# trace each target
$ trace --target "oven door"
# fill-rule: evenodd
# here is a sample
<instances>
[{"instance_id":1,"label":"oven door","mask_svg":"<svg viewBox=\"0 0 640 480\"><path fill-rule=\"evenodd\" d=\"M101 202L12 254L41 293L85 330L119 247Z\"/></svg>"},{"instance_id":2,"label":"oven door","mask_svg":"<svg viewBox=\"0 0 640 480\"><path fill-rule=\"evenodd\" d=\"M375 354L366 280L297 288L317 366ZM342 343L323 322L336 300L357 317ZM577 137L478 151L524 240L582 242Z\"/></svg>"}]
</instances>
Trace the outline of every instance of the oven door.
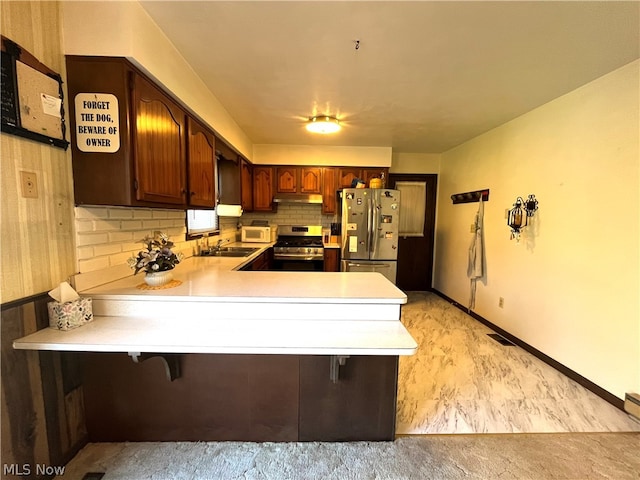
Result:
<instances>
[{"instance_id":1,"label":"oven door","mask_svg":"<svg viewBox=\"0 0 640 480\"><path fill-rule=\"evenodd\" d=\"M322 259L314 260L309 260L293 257L286 258L282 256L279 256L273 260L273 266L272 270L277 271L324 271L324 262Z\"/></svg>"}]
</instances>

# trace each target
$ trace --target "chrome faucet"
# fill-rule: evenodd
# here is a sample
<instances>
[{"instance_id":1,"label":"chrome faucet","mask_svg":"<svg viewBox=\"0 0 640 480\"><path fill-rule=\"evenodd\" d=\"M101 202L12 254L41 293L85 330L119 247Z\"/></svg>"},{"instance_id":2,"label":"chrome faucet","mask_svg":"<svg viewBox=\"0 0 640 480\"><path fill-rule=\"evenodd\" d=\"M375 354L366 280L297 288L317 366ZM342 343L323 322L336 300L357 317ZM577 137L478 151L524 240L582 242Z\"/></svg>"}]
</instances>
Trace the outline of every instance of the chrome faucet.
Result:
<instances>
[{"instance_id":1,"label":"chrome faucet","mask_svg":"<svg viewBox=\"0 0 640 480\"><path fill-rule=\"evenodd\" d=\"M216 244L214 248L215 253L216 252L219 252L221 249L221 245L228 240L223 239L219 239Z\"/></svg>"}]
</instances>

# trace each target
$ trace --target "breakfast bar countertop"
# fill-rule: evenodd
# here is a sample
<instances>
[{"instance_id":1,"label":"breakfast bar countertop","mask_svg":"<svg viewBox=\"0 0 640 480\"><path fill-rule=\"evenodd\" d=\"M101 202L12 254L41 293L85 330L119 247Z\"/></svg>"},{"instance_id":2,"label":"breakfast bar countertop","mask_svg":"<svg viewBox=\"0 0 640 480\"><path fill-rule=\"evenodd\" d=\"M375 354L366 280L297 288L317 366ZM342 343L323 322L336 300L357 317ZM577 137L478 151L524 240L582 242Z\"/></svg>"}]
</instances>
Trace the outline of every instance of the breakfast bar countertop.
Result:
<instances>
[{"instance_id":1,"label":"breakfast bar countertop","mask_svg":"<svg viewBox=\"0 0 640 480\"><path fill-rule=\"evenodd\" d=\"M94 321L70 331L60 331L50 328L42 330L13 342L16 349L116 352L214 353L312 354L319 355L413 355L418 346L400 321L401 305L407 302L406 294L377 272L314 272L242 271L238 270L262 253L262 248L248 257L189 257L174 268L174 280L181 282L176 287L152 290L139 288L145 284L142 275L132 275L80 292L81 296L92 297Z\"/></svg>"}]
</instances>

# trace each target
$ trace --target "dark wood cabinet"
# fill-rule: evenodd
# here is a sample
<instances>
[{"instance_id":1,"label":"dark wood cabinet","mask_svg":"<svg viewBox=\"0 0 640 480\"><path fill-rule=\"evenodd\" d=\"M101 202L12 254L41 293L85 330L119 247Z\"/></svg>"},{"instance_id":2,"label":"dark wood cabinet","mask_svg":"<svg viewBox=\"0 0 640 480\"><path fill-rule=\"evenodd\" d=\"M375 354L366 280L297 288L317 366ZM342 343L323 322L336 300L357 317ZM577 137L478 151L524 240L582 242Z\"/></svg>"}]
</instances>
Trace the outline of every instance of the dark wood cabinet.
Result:
<instances>
[{"instance_id":1,"label":"dark wood cabinet","mask_svg":"<svg viewBox=\"0 0 640 480\"><path fill-rule=\"evenodd\" d=\"M309 355L300 357L299 414L299 441L345 441L362 440L381 441L394 439L395 428L398 356L352 356L347 359L345 365L340 367L339 380L334 383L329 379L330 357Z\"/></svg>"},{"instance_id":2,"label":"dark wood cabinet","mask_svg":"<svg viewBox=\"0 0 640 480\"><path fill-rule=\"evenodd\" d=\"M324 272L340 272L340 248L324 248Z\"/></svg>"},{"instance_id":3,"label":"dark wood cabinet","mask_svg":"<svg viewBox=\"0 0 640 480\"><path fill-rule=\"evenodd\" d=\"M357 178L361 178L361 167L340 167L338 173L339 188L351 188L353 180Z\"/></svg>"},{"instance_id":4,"label":"dark wood cabinet","mask_svg":"<svg viewBox=\"0 0 640 480\"><path fill-rule=\"evenodd\" d=\"M241 157L240 161L241 167L241 205L244 212L251 212L253 209L253 165L247 160Z\"/></svg>"},{"instance_id":5,"label":"dark wood cabinet","mask_svg":"<svg viewBox=\"0 0 640 480\"><path fill-rule=\"evenodd\" d=\"M273 195L274 191L274 167L253 165L253 211L274 211Z\"/></svg>"},{"instance_id":6,"label":"dark wood cabinet","mask_svg":"<svg viewBox=\"0 0 640 480\"><path fill-rule=\"evenodd\" d=\"M250 263L242 268L241 270L256 271L266 271L271 270L273 263L273 249L269 248L261 254L255 259Z\"/></svg>"},{"instance_id":7,"label":"dark wood cabinet","mask_svg":"<svg viewBox=\"0 0 640 480\"><path fill-rule=\"evenodd\" d=\"M365 182L366 186L369 187L369 183L372 178L381 178L382 180L384 174L384 181L388 186L388 181L389 169L385 167L369 167L367 168L363 168L361 173L361 177Z\"/></svg>"},{"instance_id":8,"label":"dark wood cabinet","mask_svg":"<svg viewBox=\"0 0 640 480\"><path fill-rule=\"evenodd\" d=\"M357 178L363 180L367 188L369 185L369 181L373 178L381 178L381 176L384 172L385 180L388 179L389 168L385 167L339 167L339 188L351 188L353 180Z\"/></svg>"},{"instance_id":9,"label":"dark wood cabinet","mask_svg":"<svg viewBox=\"0 0 640 480\"><path fill-rule=\"evenodd\" d=\"M168 381L162 359L157 356L136 364L124 353L88 353L82 355L84 404L88 437L91 442L154 441L287 441L394 441L395 430L398 357L353 355L340 368L338 381L333 382L330 377L331 357L311 355L191 354L178 355L181 373L176 381Z\"/></svg>"},{"instance_id":10,"label":"dark wood cabinet","mask_svg":"<svg viewBox=\"0 0 640 480\"><path fill-rule=\"evenodd\" d=\"M322 214L334 214L337 210L337 191L338 189L337 168L333 167L324 167L322 174Z\"/></svg>"},{"instance_id":11,"label":"dark wood cabinet","mask_svg":"<svg viewBox=\"0 0 640 480\"><path fill-rule=\"evenodd\" d=\"M134 74L133 115L134 121L133 146L135 162L136 186L136 200L181 205L186 204L186 166L185 133L186 113L173 101L150 82L140 75Z\"/></svg>"},{"instance_id":12,"label":"dark wood cabinet","mask_svg":"<svg viewBox=\"0 0 640 480\"><path fill-rule=\"evenodd\" d=\"M211 208L215 207L215 200L216 196L215 187L215 138L212 132L201 124L192 118L188 116L188 138L187 142L188 150L188 176L189 194L188 203L192 206Z\"/></svg>"},{"instance_id":13,"label":"dark wood cabinet","mask_svg":"<svg viewBox=\"0 0 640 480\"><path fill-rule=\"evenodd\" d=\"M134 164L131 141L132 120L131 116L131 83L135 70L126 60L119 58L66 56L67 88L69 97L71 142L75 204L142 206L146 204L136 199ZM120 146L115 152L85 152L78 148L76 136L76 115L74 98L78 93L109 93L117 99L118 118L113 120L112 126L118 129Z\"/></svg>"},{"instance_id":14,"label":"dark wood cabinet","mask_svg":"<svg viewBox=\"0 0 640 480\"><path fill-rule=\"evenodd\" d=\"M286 166L276 168L276 193L306 194L318 194L322 193L322 167L304 167Z\"/></svg>"},{"instance_id":15,"label":"dark wood cabinet","mask_svg":"<svg viewBox=\"0 0 640 480\"><path fill-rule=\"evenodd\" d=\"M298 169L295 167L276 167L276 193L297 193L298 183Z\"/></svg>"},{"instance_id":16,"label":"dark wood cabinet","mask_svg":"<svg viewBox=\"0 0 640 480\"><path fill-rule=\"evenodd\" d=\"M216 154L218 173L218 203L232 205L241 205L241 168L238 154L222 140L216 137Z\"/></svg>"},{"instance_id":17,"label":"dark wood cabinet","mask_svg":"<svg viewBox=\"0 0 640 480\"><path fill-rule=\"evenodd\" d=\"M66 56L67 82L69 98L74 191L76 204L138 206L172 208L185 208L189 205L208 208L215 207L215 165L213 152L216 146L212 131L196 120L171 97L126 59L118 57L100 57ZM77 94L94 94L109 97L110 107L118 112L108 125L118 132L119 146L115 151L83 151L77 145L75 99Z\"/></svg>"},{"instance_id":18,"label":"dark wood cabinet","mask_svg":"<svg viewBox=\"0 0 640 480\"><path fill-rule=\"evenodd\" d=\"M322 194L322 168L318 167L300 167L299 170L300 185L299 189L299 193L310 194Z\"/></svg>"}]
</instances>

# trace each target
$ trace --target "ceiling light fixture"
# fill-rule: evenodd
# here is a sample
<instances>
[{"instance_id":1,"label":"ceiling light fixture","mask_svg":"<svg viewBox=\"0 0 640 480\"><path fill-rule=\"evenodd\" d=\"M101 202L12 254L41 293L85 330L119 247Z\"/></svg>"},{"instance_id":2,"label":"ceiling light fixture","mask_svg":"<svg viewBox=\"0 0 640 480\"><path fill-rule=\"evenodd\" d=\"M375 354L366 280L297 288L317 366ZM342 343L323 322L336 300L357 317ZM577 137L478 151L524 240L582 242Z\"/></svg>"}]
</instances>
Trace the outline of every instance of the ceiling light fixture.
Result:
<instances>
[{"instance_id":1,"label":"ceiling light fixture","mask_svg":"<svg viewBox=\"0 0 640 480\"><path fill-rule=\"evenodd\" d=\"M335 133L341 129L340 123L336 117L329 116L325 115L310 117L306 126L307 130L314 133L325 134Z\"/></svg>"}]
</instances>

